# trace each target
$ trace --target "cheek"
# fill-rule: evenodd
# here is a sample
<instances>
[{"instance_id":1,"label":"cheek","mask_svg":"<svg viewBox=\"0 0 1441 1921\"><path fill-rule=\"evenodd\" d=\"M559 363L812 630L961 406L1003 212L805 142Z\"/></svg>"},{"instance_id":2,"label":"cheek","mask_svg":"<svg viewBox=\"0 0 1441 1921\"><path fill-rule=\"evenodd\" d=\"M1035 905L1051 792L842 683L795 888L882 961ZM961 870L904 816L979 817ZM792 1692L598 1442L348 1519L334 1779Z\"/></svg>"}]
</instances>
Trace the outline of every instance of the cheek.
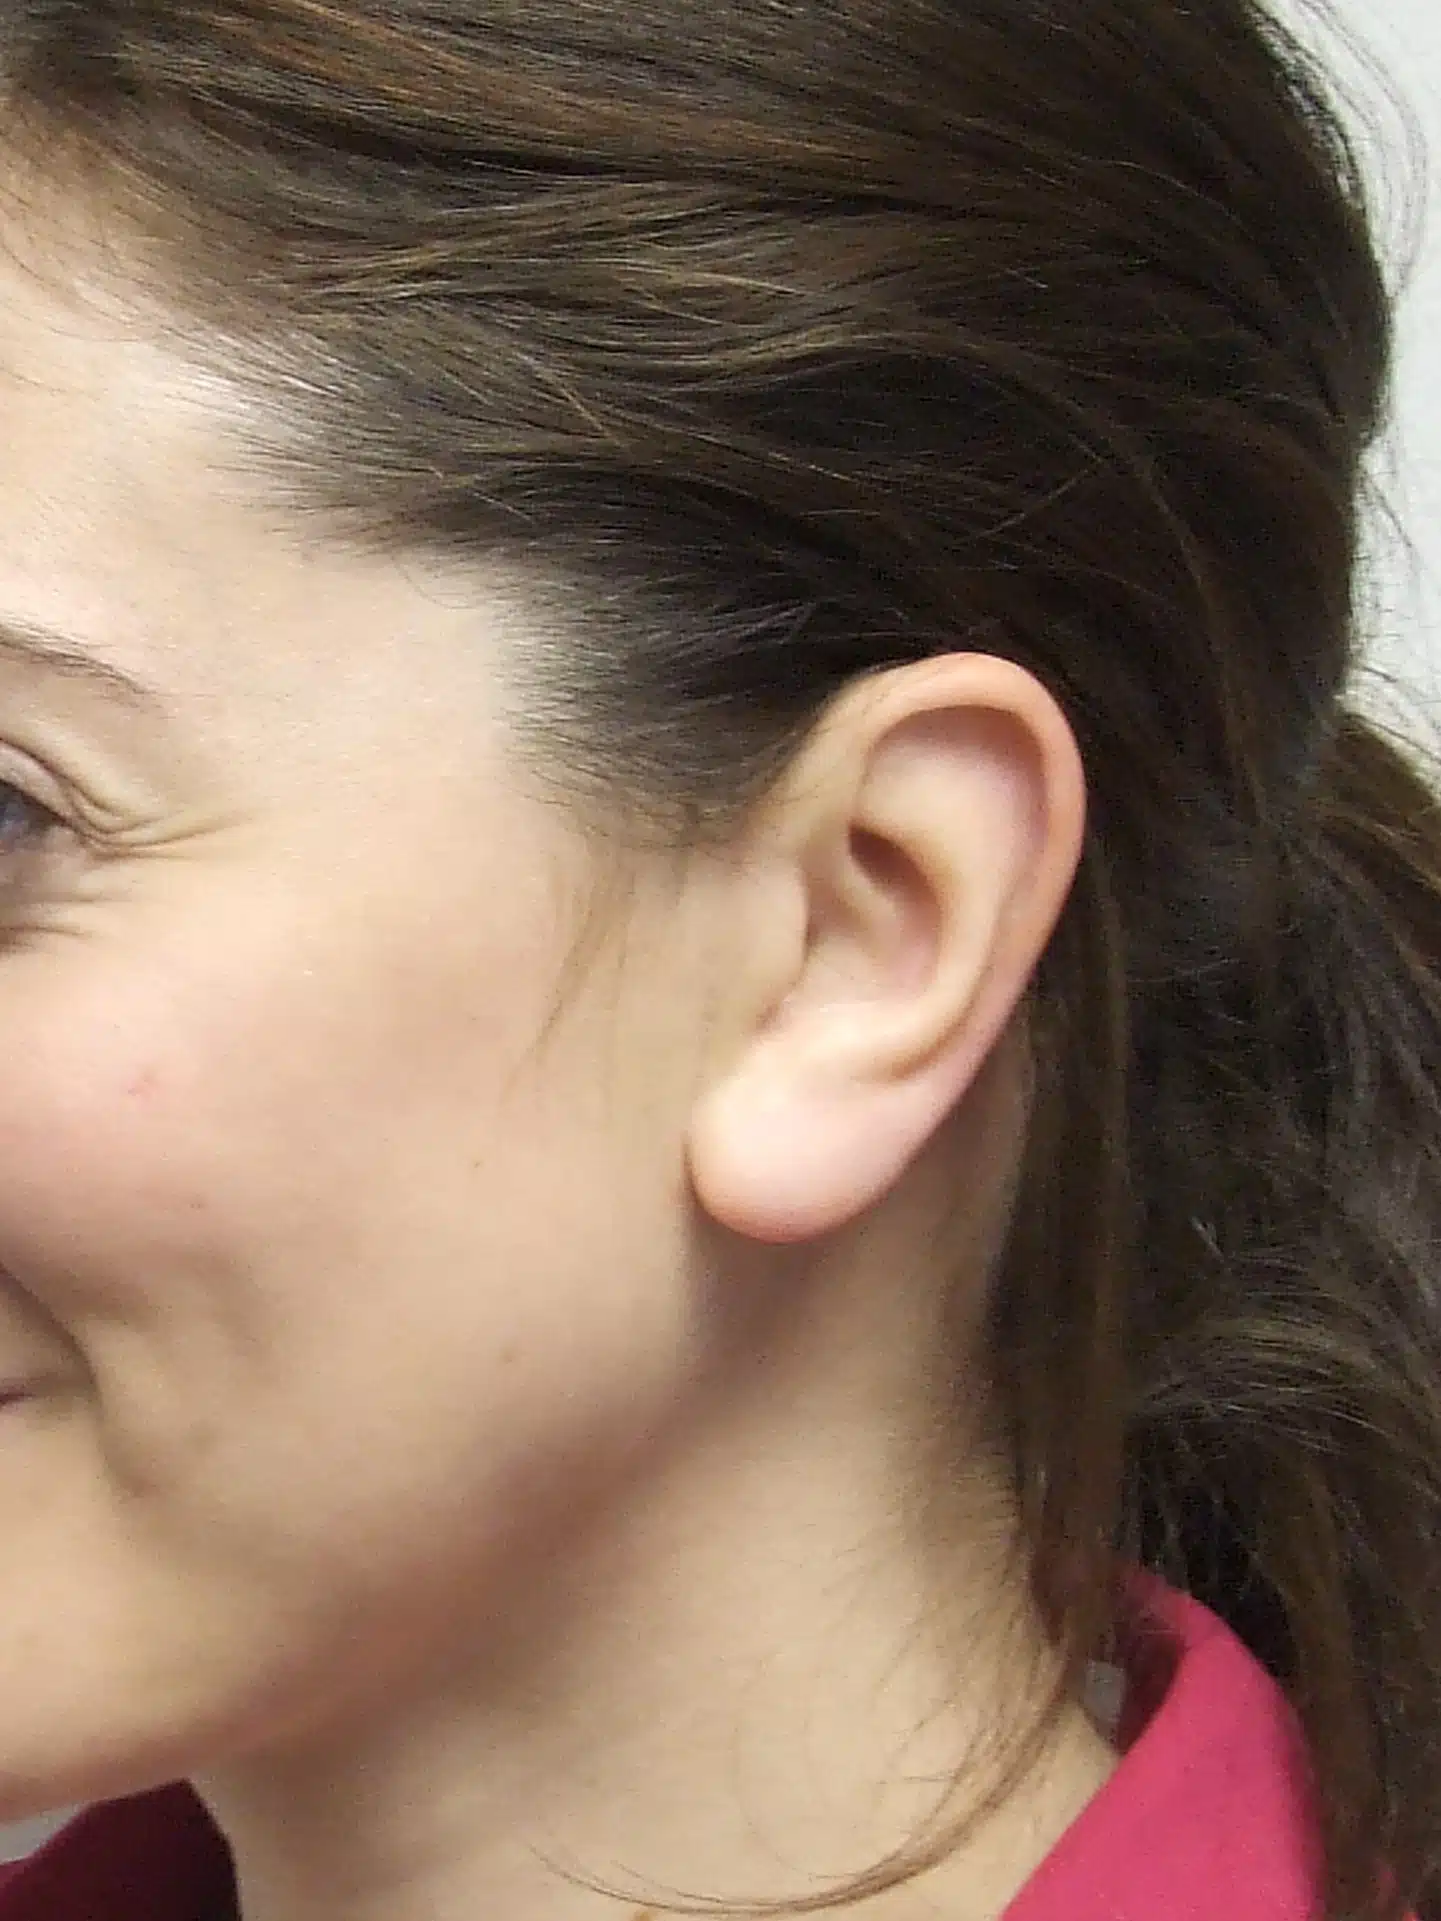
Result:
<instances>
[{"instance_id":1,"label":"cheek","mask_svg":"<svg viewBox=\"0 0 1441 1921\"><path fill-rule=\"evenodd\" d=\"M688 1343L675 1191L628 1152L605 1082L565 1038L532 1055L552 972L544 942L446 957L433 938L386 948L373 926L351 925L331 906L323 940L292 918L258 916L190 952L153 947L144 966L79 951L0 967L0 1054L24 1064L0 1086L0 1266L64 1328L94 1375L108 1473L154 1512L157 1538L236 1592L301 1593L314 1613L359 1608L368 1590L451 1570L462 1537L483 1557L632 1448L660 1415Z\"/></svg>"},{"instance_id":2,"label":"cheek","mask_svg":"<svg viewBox=\"0 0 1441 1921\"><path fill-rule=\"evenodd\" d=\"M167 1246L180 1247L203 1235L215 1194L203 1167L207 1116L190 1104L187 1126L176 1109L176 1085L193 1043L177 1030L165 983L112 973L102 982L73 964L56 966L45 981L5 983L0 969L0 1044L17 1067L0 1082L0 1264L60 1312L85 1306L99 1312L113 1292L123 1300L125 1275L142 1288L149 1260ZM8 1045L12 1029L24 1034L23 1046Z\"/></svg>"},{"instance_id":3,"label":"cheek","mask_svg":"<svg viewBox=\"0 0 1441 1921\"><path fill-rule=\"evenodd\" d=\"M493 1111L537 1018L524 986L537 978L538 952L516 957L511 943L451 960L433 936L434 918L387 928L333 900L312 917L294 899L251 894L243 900L188 901L176 927L155 916L137 937L0 958L0 1226L0 1266L53 1272L51 1284L102 1311L106 1295L148 1289L144 1255L231 1250L238 1265L335 1208L342 1218L364 1210L379 1160L423 1146L429 1157Z\"/></svg>"},{"instance_id":4,"label":"cheek","mask_svg":"<svg viewBox=\"0 0 1441 1921\"><path fill-rule=\"evenodd\" d=\"M157 940L131 957L97 946L0 963L0 1048L17 1066L0 1084L0 1266L70 1337L93 1376L120 1462L155 1474L162 1454L195 1456L200 1408L210 1424L294 1392L294 1380L335 1361L350 1322L339 1294L364 1295L365 1213L382 1213L384 1136L408 1151L440 1134L445 1091L427 1071L413 1078L428 1021L440 1025L434 994L395 995L383 979L338 975L335 957L307 947L293 917L252 917L247 938L173 946ZM328 1364L317 1352L329 1328Z\"/></svg>"}]
</instances>

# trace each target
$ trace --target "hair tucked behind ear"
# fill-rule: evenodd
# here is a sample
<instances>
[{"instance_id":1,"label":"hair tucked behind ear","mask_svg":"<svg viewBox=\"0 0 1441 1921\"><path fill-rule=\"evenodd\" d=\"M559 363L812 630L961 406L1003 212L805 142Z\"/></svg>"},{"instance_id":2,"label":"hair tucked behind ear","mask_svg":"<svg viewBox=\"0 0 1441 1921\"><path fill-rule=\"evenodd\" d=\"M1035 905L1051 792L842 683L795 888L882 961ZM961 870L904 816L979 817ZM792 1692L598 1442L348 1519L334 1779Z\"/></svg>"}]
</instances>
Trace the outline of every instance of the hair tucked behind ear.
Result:
<instances>
[{"instance_id":1,"label":"hair tucked behind ear","mask_svg":"<svg viewBox=\"0 0 1441 1921\"><path fill-rule=\"evenodd\" d=\"M706 0L424 0L0 0L0 95L19 180L84 190L103 216L112 258L152 284L198 356L247 392L249 452L291 506L388 546L443 548L524 589L516 705L542 763L579 794L683 836L728 832L836 690L857 674L943 650L1004 650L1046 682L1070 717L1088 772L1088 836L1075 889L1033 985L1034 1107L1015 1226L997 1282L990 1348L1033 1580L1074 1689L1109 1631L1118 1548L1165 1568L1232 1621L1286 1684L1309 1736L1324 1827L1329 1921L1441 1897L1441 820L1404 755L1347 712L1358 477L1386 395L1391 317L1353 157L1317 68L1256 0Z\"/></svg>"}]
</instances>

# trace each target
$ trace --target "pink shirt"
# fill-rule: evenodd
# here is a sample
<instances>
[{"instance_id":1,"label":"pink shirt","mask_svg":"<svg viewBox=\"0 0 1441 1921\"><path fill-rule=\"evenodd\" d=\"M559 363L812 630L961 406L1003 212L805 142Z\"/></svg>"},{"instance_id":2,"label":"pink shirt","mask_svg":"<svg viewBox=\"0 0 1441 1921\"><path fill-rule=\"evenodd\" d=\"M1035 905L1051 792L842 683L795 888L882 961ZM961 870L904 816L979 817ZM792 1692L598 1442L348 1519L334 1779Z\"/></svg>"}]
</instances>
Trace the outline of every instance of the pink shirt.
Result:
<instances>
[{"instance_id":1,"label":"pink shirt","mask_svg":"<svg viewBox=\"0 0 1441 1921\"><path fill-rule=\"evenodd\" d=\"M1317 1885L1304 1760L1297 1724L1278 1686L1233 1632L1207 1608L1138 1572L1128 1586L1133 1605L1123 1655L1127 1689L1117 1734L1120 1764L1006 1911L1008 1921L1314 1921ZM0 1870L0 1921L228 1921L234 1911L228 1850L197 1799L182 1785L87 1809L30 1859Z\"/></svg>"}]
</instances>

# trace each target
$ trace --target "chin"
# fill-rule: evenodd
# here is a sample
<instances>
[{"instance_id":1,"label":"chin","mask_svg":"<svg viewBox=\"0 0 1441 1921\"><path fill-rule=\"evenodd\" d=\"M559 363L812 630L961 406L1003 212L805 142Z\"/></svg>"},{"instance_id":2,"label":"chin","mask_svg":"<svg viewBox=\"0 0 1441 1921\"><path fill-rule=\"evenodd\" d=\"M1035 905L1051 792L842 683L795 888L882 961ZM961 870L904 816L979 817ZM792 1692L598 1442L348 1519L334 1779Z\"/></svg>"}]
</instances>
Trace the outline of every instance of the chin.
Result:
<instances>
[{"instance_id":1,"label":"chin","mask_svg":"<svg viewBox=\"0 0 1441 1921\"><path fill-rule=\"evenodd\" d=\"M0 1829L52 1817L98 1801L116 1799L164 1785L178 1777L172 1775L150 1776L125 1768L98 1770L81 1764L73 1767L60 1766L32 1777L10 1775L0 1755ZM0 1848L0 1862L7 1857Z\"/></svg>"},{"instance_id":2,"label":"chin","mask_svg":"<svg viewBox=\"0 0 1441 1921\"><path fill-rule=\"evenodd\" d=\"M117 1670L111 1687L97 1665L86 1686L93 1691L93 1714L83 1716L72 1693L61 1702L52 1691L35 1688L24 1702L14 1701L14 1712L0 1717L0 1827L47 1816L59 1810L145 1793L189 1776L198 1761L214 1752L197 1718L189 1723L173 1704L161 1725L153 1701L129 1717L117 1711L128 1678Z\"/></svg>"}]
</instances>

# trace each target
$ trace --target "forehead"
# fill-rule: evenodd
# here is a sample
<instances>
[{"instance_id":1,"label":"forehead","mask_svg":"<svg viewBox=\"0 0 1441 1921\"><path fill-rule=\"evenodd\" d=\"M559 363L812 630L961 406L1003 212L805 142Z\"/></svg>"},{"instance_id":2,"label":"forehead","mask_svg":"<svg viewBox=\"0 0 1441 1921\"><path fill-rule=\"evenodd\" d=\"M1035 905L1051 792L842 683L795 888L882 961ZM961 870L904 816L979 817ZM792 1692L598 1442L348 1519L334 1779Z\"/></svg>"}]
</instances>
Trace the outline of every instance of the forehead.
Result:
<instances>
[{"instance_id":1,"label":"forehead","mask_svg":"<svg viewBox=\"0 0 1441 1921\"><path fill-rule=\"evenodd\" d=\"M206 377L171 345L154 304L114 275L114 255L78 234L78 221L61 219L41 237L0 220L0 575L0 623L49 629L156 692L166 708L211 710L264 687L267 674L295 674L303 662L293 645L279 645L279 612L294 591L287 577L285 546L243 502L237 474L226 463L226 401L220 381Z\"/></svg>"},{"instance_id":2,"label":"forehead","mask_svg":"<svg viewBox=\"0 0 1441 1921\"><path fill-rule=\"evenodd\" d=\"M103 276L104 259L71 240L47 251L11 246L0 222L0 599L0 619L92 638L109 663L181 700L312 703L323 685L327 715L360 702L377 675L394 671L418 687L427 673L426 650L445 650L433 664L453 701L457 673L487 687L478 651L477 584L414 555L398 559L354 551L310 526L287 522L238 463L238 424L257 405L183 354L155 305Z\"/></svg>"},{"instance_id":3,"label":"forehead","mask_svg":"<svg viewBox=\"0 0 1441 1921\"><path fill-rule=\"evenodd\" d=\"M32 264L30 251L0 245L0 436L6 451L0 466L0 606L43 624L88 629L101 614L112 626L121 607L140 596L146 583L159 595L178 590L184 574L183 555L199 543L214 551L218 531L214 485L206 473L204 423L193 382L98 283L70 279L68 258Z\"/></svg>"}]
</instances>

